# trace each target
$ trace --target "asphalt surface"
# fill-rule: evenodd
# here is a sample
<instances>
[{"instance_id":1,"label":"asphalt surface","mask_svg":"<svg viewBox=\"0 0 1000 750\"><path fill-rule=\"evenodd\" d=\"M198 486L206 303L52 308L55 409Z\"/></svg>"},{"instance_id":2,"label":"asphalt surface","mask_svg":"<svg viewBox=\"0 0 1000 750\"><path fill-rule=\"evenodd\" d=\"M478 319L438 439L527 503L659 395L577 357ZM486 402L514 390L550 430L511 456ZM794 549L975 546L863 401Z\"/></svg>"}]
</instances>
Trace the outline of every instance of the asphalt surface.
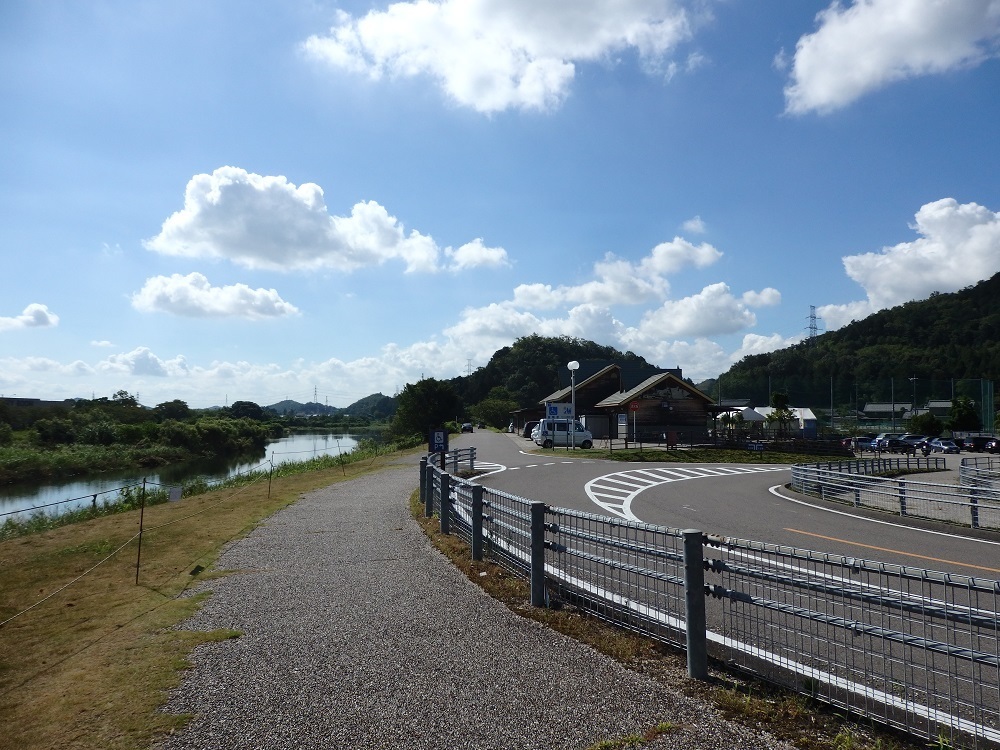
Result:
<instances>
[{"instance_id":1,"label":"asphalt surface","mask_svg":"<svg viewBox=\"0 0 1000 750\"><path fill-rule=\"evenodd\" d=\"M644 732L666 721L678 728L644 745L654 749L788 748L769 735L728 722L712 708L682 694L682 673L665 682L630 670L582 645L512 612L484 594L435 551L409 515L408 500L419 479L414 462L310 493L225 550L215 567L238 572L200 584L212 593L197 615L181 627L194 630L235 629L242 636L196 649L181 687L170 696L166 711L193 715L189 725L156 745L160 750L248 748L524 749L582 748Z\"/></svg>"},{"instance_id":2,"label":"asphalt surface","mask_svg":"<svg viewBox=\"0 0 1000 750\"><path fill-rule=\"evenodd\" d=\"M454 441L454 446L477 445L478 460L504 466L504 470L477 480L488 487L562 507L609 515L607 508L597 505L585 490L589 483L631 482L628 472L642 472L657 467L677 472L674 480L640 491L630 505L632 519L675 528L696 528L709 533L975 577L1000 579L1000 533L854 508L800 494L784 487L791 479L790 465L633 463L591 459L565 449L543 450L527 439L515 435L481 432ZM941 484L957 483L960 461L966 455L947 455L947 472L929 475L925 481Z\"/></svg>"}]
</instances>

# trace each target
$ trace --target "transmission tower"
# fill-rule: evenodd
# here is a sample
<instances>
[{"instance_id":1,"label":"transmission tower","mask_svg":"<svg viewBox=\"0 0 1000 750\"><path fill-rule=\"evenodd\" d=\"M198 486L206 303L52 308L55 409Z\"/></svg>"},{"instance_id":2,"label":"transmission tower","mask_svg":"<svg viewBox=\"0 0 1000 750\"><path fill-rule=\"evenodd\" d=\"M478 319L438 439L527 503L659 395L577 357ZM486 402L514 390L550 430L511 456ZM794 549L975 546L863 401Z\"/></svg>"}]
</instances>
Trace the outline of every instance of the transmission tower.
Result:
<instances>
[{"instance_id":1,"label":"transmission tower","mask_svg":"<svg viewBox=\"0 0 1000 750\"><path fill-rule=\"evenodd\" d=\"M810 306L809 327L809 336L810 344L816 338L818 331L818 321L822 319L816 316L816 306L812 305Z\"/></svg>"}]
</instances>

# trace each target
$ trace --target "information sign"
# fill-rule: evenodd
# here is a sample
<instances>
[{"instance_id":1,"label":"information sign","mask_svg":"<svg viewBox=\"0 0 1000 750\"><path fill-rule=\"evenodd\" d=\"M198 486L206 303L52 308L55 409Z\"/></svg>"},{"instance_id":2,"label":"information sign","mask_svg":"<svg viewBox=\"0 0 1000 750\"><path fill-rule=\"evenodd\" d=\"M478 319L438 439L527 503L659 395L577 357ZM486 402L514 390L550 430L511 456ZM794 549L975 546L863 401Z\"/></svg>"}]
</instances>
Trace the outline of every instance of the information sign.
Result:
<instances>
[{"instance_id":1,"label":"information sign","mask_svg":"<svg viewBox=\"0 0 1000 750\"><path fill-rule=\"evenodd\" d=\"M546 403L546 418L564 418L571 419L575 416L574 414L573 403Z\"/></svg>"}]
</instances>

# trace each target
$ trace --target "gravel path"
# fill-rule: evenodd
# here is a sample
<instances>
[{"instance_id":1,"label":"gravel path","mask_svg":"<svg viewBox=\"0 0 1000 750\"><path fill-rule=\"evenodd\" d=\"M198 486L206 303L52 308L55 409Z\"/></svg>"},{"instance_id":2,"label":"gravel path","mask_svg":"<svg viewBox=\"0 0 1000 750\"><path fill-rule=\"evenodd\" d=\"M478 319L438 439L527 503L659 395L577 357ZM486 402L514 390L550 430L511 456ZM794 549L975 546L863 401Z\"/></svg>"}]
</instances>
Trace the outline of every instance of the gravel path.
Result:
<instances>
[{"instance_id":1,"label":"gravel path","mask_svg":"<svg viewBox=\"0 0 1000 750\"><path fill-rule=\"evenodd\" d=\"M243 633L239 638L198 647L180 688L170 697L166 711L196 716L186 728L156 745L161 750L245 748L396 748L501 750L587 748L603 740L617 740L667 721L682 728L642 746L648 749L788 748L770 737L724 721L715 711L570 639L511 612L471 583L432 548L409 514L408 498L416 483L416 467L390 469L310 493L225 550L217 566L242 572L201 584L214 592L200 612L183 626L196 631L230 627Z\"/></svg>"}]
</instances>

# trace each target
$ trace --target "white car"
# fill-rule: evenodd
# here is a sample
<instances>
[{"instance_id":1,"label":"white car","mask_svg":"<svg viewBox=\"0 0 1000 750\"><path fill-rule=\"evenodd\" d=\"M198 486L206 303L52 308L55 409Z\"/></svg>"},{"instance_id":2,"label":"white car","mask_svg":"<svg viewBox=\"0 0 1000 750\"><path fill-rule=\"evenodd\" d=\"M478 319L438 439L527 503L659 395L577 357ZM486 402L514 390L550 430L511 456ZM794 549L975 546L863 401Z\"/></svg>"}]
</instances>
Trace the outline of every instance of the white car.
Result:
<instances>
[{"instance_id":1,"label":"white car","mask_svg":"<svg viewBox=\"0 0 1000 750\"><path fill-rule=\"evenodd\" d=\"M533 436L535 442L545 448L550 448L556 446L574 446L589 450L593 445L593 434L578 421L566 419L545 419L540 422L536 432Z\"/></svg>"}]
</instances>

